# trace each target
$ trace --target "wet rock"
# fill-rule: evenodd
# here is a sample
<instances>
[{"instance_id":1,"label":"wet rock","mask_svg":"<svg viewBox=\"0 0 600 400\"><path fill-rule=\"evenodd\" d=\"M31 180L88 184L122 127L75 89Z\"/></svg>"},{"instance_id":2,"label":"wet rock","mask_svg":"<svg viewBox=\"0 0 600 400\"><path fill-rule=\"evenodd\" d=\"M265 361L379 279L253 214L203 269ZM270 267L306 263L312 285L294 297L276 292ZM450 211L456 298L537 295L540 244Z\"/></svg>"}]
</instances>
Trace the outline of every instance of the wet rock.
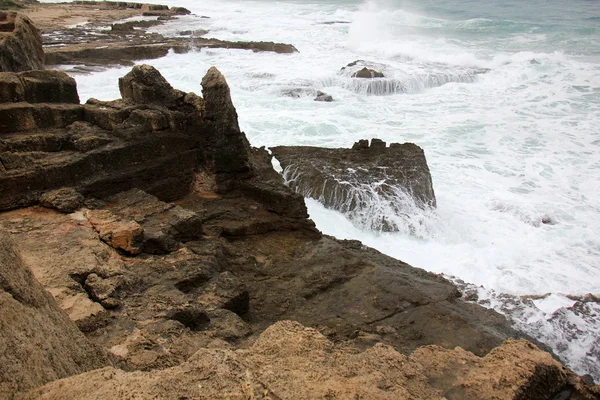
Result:
<instances>
[{"instance_id":1,"label":"wet rock","mask_svg":"<svg viewBox=\"0 0 600 400\"><path fill-rule=\"evenodd\" d=\"M175 15L187 15L191 14L191 11L186 8L182 7L172 7L170 8L171 12Z\"/></svg>"},{"instance_id":2,"label":"wet rock","mask_svg":"<svg viewBox=\"0 0 600 400\"><path fill-rule=\"evenodd\" d=\"M398 144L394 143L387 147L385 142L378 139L372 139L370 147L365 139L355 143L351 149L328 149L312 147L275 147L271 150L284 169L283 176L294 191L322 202L326 206L348 214L350 218L373 229L384 230L396 230L401 227L388 216L377 213L381 204L390 206L389 212L399 215L407 212L413 206L425 209L436 206L436 202L430 172L422 149L412 143Z\"/></svg>"},{"instance_id":3,"label":"wet rock","mask_svg":"<svg viewBox=\"0 0 600 400\"><path fill-rule=\"evenodd\" d=\"M383 78L384 76L383 72L378 71L365 67L364 67L351 75L353 76L351 77L358 78Z\"/></svg>"},{"instance_id":4,"label":"wet rock","mask_svg":"<svg viewBox=\"0 0 600 400\"><path fill-rule=\"evenodd\" d=\"M295 98L299 98L308 96L312 96L316 95L316 94L315 90L309 87L304 87L306 88L298 88L286 89L281 91L281 96L286 97Z\"/></svg>"},{"instance_id":5,"label":"wet rock","mask_svg":"<svg viewBox=\"0 0 600 400\"><path fill-rule=\"evenodd\" d=\"M322 92L318 91L317 90L317 94L314 100L314 101L331 102L333 101L333 97L332 96Z\"/></svg>"},{"instance_id":6,"label":"wet rock","mask_svg":"<svg viewBox=\"0 0 600 400\"><path fill-rule=\"evenodd\" d=\"M0 341L2 348L0 355L0 363L2 367L0 374L0 398L11 398L17 392L34 388L51 381L92 369L110 365L108 358L103 352L89 342L58 306L52 297L34 277L29 269L24 266L20 256L16 251L12 239L4 232L0 232Z\"/></svg>"},{"instance_id":7,"label":"wet rock","mask_svg":"<svg viewBox=\"0 0 600 400\"><path fill-rule=\"evenodd\" d=\"M62 188L60 189L45 193L40 199L40 203L44 206L50 208L54 208L63 213L70 213L75 211L80 208L83 202L84 198L81 194L72 188Z\"/></svg>"},{"instance_id":8,"label":"wet rock","mask_svg":"<svg viewBox=\"0 0 600 400\"><path fill-rule=\"evenodd\" d=\"M34 70L39 70L44 68L44 52L42 48L42 38L40 32L27 16L10 11L4 11L0 10L0 72L14 72Z\"/></svg>"}]
</instances>

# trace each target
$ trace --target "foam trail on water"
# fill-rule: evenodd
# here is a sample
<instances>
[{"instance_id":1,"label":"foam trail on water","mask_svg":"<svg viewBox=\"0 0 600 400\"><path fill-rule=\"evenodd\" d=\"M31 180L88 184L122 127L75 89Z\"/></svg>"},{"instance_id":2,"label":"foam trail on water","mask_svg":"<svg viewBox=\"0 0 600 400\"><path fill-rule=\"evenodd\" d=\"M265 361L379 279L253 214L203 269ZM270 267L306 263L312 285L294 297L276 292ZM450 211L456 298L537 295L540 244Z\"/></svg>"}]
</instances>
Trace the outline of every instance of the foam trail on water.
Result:
<instances>
[{"instance_id":1,"label":"foam trail on water","mask_svg":"<svg viewBox=\"0 0 600 400\"><path fill-rule=\"evenodd\" d=\"M352 181L340 180L333 177L324 180L322 186L315 187L303 181L302 172L293 164L286 167L282 172L285 184L304 196L318 201L329 208L341 212L356 226L361 230L379 232L399 232L404 234L426 239L431 238L432 233L436 231L435 225L436 221L435 210L426 204L419 204L407 188L387 183L385 179L369 184Z\"/></svg>"}]
</instances>

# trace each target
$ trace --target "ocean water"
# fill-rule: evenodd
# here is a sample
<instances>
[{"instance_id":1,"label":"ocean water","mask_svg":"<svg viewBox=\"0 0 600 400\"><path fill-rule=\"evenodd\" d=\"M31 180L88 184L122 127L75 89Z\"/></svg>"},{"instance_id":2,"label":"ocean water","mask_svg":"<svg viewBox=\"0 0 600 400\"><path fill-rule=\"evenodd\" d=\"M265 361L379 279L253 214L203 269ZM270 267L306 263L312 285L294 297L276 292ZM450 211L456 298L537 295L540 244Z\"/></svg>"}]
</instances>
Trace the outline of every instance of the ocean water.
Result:
<instances>
[{"instance_id":1,"label":"ocean water","mask_svg":"<svg viewBox=\"0 0 600 400\"><path fill-rule=\"evenodd\" d=\"M353 238L408 263L449 277L478 298L470 297L509 316L517 326L551 346L577 373L588 373L600 381L600 305L592 301L576 302L577 298L589 293L600 296L600 2L596 0L538 0L360 1L338 0L310 1L180 0L168 4L187 7L195 14L153 29L173 36L180 30L207 29L210 37L231 40L260 40L292 43L300 53L285 55L221 49L202 50L149 61L178 89L201 93L201 78L210 66L216 65L229 81L242 128L254 146L297 145L348 147L362 138L379 138L389 142L413 142L423 147L431 170L438 207L434 212L415 209L402 215L406 228L394 233L371 231L367 225L307 199L310 214L322 231L342 238ZM76 77L82 101L90 97L111 99L119 97L117 79L130 69L118 68ZM387 76L379 83L352 80L341 68L356 60L365 60ZM312 101L317 90L331 94L336 101L328 103ZM285 96L292 89L299 97Z\"/></svg>"}]
</instances>

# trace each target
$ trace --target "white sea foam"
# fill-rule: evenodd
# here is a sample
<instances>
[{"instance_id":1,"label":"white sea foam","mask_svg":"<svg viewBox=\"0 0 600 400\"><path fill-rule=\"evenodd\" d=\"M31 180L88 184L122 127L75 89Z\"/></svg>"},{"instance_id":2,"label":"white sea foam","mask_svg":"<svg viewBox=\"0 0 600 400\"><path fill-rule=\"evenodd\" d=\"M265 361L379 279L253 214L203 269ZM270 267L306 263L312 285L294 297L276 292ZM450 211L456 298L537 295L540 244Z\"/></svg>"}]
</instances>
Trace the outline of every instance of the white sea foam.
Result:
<instances>
[{"instance_id":1,"label":"white sea foam","mask_svg":"<svg viewBox=\"0 0 600 400\"><path fill-rule=\"evenodd\" d=\"M187 17L157 30L173 33L180 29L209 29L208 36L231 40L266 40L293 43L301 52L288 55L219 49L172 55L151 61L176 88L201 93L200 78L211 65L217 65L227 78L242 126L253 145L311 145L346 148L359 139L375 137L391 142L411 141L424 148L432 174L439 209L429 214L416 211L411 217L427 228L415 236L410 230L398 233L375 233L361 229L341 215L307 200L312 218L324 232L345 238L354 238L413 265L458 278L485 289L479 297L502 312L503 295L562 295L600 294L600 69L596 52L581 56L566 53L566 47L548 43L551 34L518 24L473 18L455 21L375 2L352 6L338 3L319 3L215 0L199 3L189 0L176 2L207 18ZM526 303L525 312L509 313L519 327L546 340L580 372L590 371L598 379L600 373L589 368L594 359L587 350L599 347L600 325L591 322L596 317L575 316L564 303L549 301ZM82 101L90 97L109 99L118 97L117 79L130 69L121 68L77 77ZM356 59L383 66L388 82L376 91L387 96L366 96L377 84L353 80L339 70ZM333 103L314 102L311 95L319 89L335 97ZM306 93L296 98L282 96L283 91L301 88ZM475 75L472 71L489 67L489 73ZM422 83L432 76L445 77L440 81ZM351 24L322 24L328 21L347 21ZM413 89L399 90L398 82ZM557 337L570 336L568 342Z\"/></svg>"}]
</instances>

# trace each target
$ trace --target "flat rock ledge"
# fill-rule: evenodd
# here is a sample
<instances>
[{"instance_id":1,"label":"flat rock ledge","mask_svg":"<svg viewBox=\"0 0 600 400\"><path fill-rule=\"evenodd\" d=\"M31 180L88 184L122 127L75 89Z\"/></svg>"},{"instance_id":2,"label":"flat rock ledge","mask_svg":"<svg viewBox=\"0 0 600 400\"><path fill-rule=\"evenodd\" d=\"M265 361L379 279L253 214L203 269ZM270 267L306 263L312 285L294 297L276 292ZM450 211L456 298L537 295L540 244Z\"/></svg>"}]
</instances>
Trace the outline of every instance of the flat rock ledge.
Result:
<instances>
[{"instance_id":1,"label":"flat rock ledge","mask_svg":"<svg viewBox=\"0 0 600 400\"><path fill-rule=\"evenodd\" d=\"M10 36L5 45L0 45L0 54L5 47L5 53L14 59L10 65L0 65L0 71L18 71L34 69L43 69L43 66L64 65L73 65L71 72L84 73L108 66L115 65L133 66L136 61L164 57L171 51L178 53L198 51L204 48L222 48L246 50L257 52L267 51L283 54L294 53L298 51L293 45L266 41L228 41L207 37L209 31L200 29L192 32L182 32L178 35L165 35L147 31L151 27L167 23L180 16L190 14L190 10L180 7L170 7L163 5L106 1L77 1L69 4L39 3L23 4L19 14L12 12L2 12L18 23L12 25L2 22L4 17L0 13L0 36ZM133 21L121 21L133 17L153 17L159 17L155 20ZM13 33L6 32L9 26L18 29Z\"/></svg>"},{"instance_id":2,"label":"flat rock ledge","mask_svg":"<svg viewBox=\"0 0 600 400\"><path fill-rule=\"evenodd\" d=\"M173 88L155 68L141 64L119 80L122 99L79 103L75 82L61 71L38 71L0 74L0 233L0 300L7 304L0 308L0 397L10 399L151 398L269 398L546 399L550 398L599 399L598 387L590 387L514 329L503 316L477 305L463 302L456 286L442 277L411 266L353 241L343 241L320 234L309 219L303 197L289 189L272 167L270 154L263 148L252 148L241 130L225 77L213 66L202 79L202 96ZM344 151L385 154L393 150L376 143L366 148ZM410 145L406 154L423 155Z\"/></svg>"},{"instance_id":3,"label":"flat rock ledge","mask_svg":"<svg viewBox=\"0 0 600 400\"><path fill-rule=\"evenodd\" d=\"M410 143L399 144L394 142L388 147L385 142L378 139L372 139L370 145L368 140L361 140L353 145L351 149L335 149L301 146L280 146L271 148L272 153L282 166L285 181L295 192L317 200L327 207L337 210L348 215L351 220L368 229L386 231L402 230L404 222L402 215L415 213L416 209L429 210L437 207L431 176L423 150L417 145Z\"/></svg>"}]
</instances>

